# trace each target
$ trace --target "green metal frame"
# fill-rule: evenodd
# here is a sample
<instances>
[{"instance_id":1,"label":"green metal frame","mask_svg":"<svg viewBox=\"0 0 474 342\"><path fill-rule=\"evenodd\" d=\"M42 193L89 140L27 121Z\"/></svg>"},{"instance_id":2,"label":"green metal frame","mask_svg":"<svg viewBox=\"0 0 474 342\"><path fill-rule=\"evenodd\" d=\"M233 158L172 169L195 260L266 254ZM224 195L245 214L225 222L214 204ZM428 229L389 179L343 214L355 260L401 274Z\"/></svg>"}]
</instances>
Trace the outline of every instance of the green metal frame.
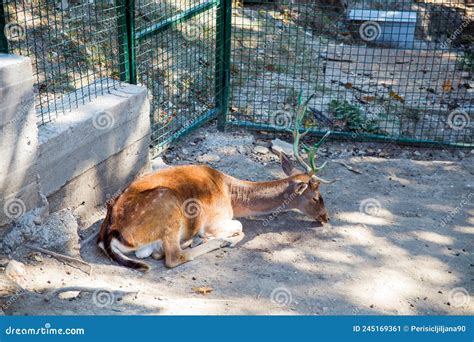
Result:
<instances>
[{"instance_id":1,"label":"green metal frame","mask_svg":"<svg viewBox=\"0 0 474 342\"><path fill-rule=\"evenodd\" d=\"M189 20L216 7L216 20L215 71L215 107L197 118L192 124L178 130L156 146L153 146L152 154L157 154L167 148L169 144L199 127L214 118L218 118L219 129L223 130L226 123L227 109L229 105L230 89L231 30L232 0L212 0L195 6L135 33L135 0L115 0L120 13L117 24L118 28L120 63L120 80L128 83L137 84L137 64L135 52L135 45L141 41L163 32Z\"/></svg>"},{"instance_id":2,"label":"green metal frame","mask_svg":"<svg viewBox=\"0 0 474 342\"><path fill-rule=\"evenodd\" d=\"M120 10L120 14L117 20L120 61L120 80L126 82L133 84L137 84L136 62L135 53L135 41L134 37L135 25L135 0L116 0L116 4Z\"/></svg>"},{"instance_id":3,"label":"green metal frame","mask_svg":"<svg viewBox=\"0 0 474 342\"><path fill-rule=\"evenodd\" d=\"M196 6L165 20L158 23L150 27L135 34L135 40L141 40L149 37L152 35L162 32L179 24L185 22L194 17L219 5L222 1L215 0Z\"/></svg>"},{"instance_id":4,"label":"green metal frame","mask_svg":"<svg viewBox=\"0 0 474 342\"><path fill-rule=\"evenodd\" d=\"M410 138L383 136L374 134L336 131L331 131L331 135L330 139L343 140L348 140L356 142L375 142L396 143L402 145L406 145L424 147L431 146L435 147L437 146L472 149L474 145L466 143L455 143L441 142L430 140L423 140ZM263 124L243 121L234 121L227 124L230 126L241 128L248 130L272 132L277 133L285 133L285 131L281 129ZM309 129L308 136L321 137L325 135L328 131L313 129Z\"/></svg>"},{"instance_id":5,"label":"green metal frame","mask_svg":"<svg viewBox=\"0 0 474 342\"><path fill-rule=\"evenodd\" d=\"M219 129L223 130L226 123L227 109L229 105L230 89L231 33L232 0L210 0L210 1L197 5L182 12L135 33L131 36L129 31L134 32L133 27L133 13L126 15L126 22L118 26L127 28L126 33L121 31L122 43L120 45L128 48L130 52L123 51L123 58L125 69L123 73L125 81L128 81L128 75L135 75L136 81L136 67L135 56L130 49L135 50L134 42L139 42L172 28L216 7L216 27L215 64L215 108L209 110L201 115L190 125L178 130L165 140L160 142L158 146L154 146L153 154L157 154L168 147L170 143L184 136L217 116ZM132 1L126 0L117 0L123 2L124 9L134 8L128 4Z\"/></svg>"},{"instance_id":6,"label":"green metal frame","mask_svg":"<svg viewBox=\"0 0 474 342\"><path fill-rule=\"evenodd\" d=\"M9 52L8 47L8 41L5 35L6 18L5 17L4 5L3 0L0 0L0 53L7 53Z\"/></svg>"},{"instance_id":7,"label":"green metal frame","mask_svg":"<svg viewBox=\"0 0 474 342\"><path fill-rule=\"evenodd\" d=\"M219 108L218 125L219 130L224 130L226 125L226 121L230 98L230 73L231 51L231 42L232 0L221 0L217 14L217 26L216 49L216 83L215 87L216 101L216 107Z\"/></svg>"}]
</instances>

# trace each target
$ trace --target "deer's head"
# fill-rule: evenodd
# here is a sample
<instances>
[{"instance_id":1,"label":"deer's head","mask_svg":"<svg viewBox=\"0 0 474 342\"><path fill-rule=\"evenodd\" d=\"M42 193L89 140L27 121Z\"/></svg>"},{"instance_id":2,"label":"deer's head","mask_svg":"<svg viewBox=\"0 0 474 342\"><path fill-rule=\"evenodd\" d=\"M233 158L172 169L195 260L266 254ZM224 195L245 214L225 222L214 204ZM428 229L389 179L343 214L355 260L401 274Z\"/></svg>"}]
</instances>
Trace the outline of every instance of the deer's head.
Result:
<instances>
[{"instance_id":1,"label":"deer's head","mask_svg":"<svg viewBox=\"0 0 474 342\"><path fill-rule=\"evenodd\" d=\"M293 203L293 207L319 222L322 224L329 222L329 215L320 192L320 184L331 184L337 180L327 181L315 175L326 166L326 163L318 167L316 163L318 149L324 142L331 132L327 132L320 141L312 146L308 146L300 141L310 131L308 130L301 132L301 125L305 116L308 102L311 100L312 96L303 104L301 100L302 95L300 94L293 133L293 153L295 158L305 172L299 171L292 163L288 157L283 153L280 154L283 171L292 178L292 185L295 196ZM308 155L308 163L304 161L303 157L299 154L302 149Z\"/></svg>"}]
</instances>

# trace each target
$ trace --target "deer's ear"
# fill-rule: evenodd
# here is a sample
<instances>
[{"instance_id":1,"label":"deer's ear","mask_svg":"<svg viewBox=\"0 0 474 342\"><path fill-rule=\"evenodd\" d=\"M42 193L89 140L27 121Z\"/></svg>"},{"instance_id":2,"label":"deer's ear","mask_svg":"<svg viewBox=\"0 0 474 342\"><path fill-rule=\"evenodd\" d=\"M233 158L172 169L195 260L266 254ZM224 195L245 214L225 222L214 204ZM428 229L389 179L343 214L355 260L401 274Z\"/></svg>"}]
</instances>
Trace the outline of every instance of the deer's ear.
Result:
<instances>
[{"instance_id":1,"label":"deer's ear","mask_svg":"<svg viewBox=\"0 0 474 342\"><path fill-rule=\"evenodd\" d=\"M301 195L302 195L307 188L308 188L308 184L303 182L302 182L298 184L297 185L295 191L296 194Z\"/></svg>"},{"instance_id":2,"label":"deer's ear","mask_svg":"<svg viewBox=\"0 0 474 342\"><path fill-rule=\"evenodd\" d=\"M288 176L292 176L296 174L300 173L294 166L290 159L289 158L285 153L281 152L280 153L280 159L283 171Z\"/></svg>"}]
</instances>

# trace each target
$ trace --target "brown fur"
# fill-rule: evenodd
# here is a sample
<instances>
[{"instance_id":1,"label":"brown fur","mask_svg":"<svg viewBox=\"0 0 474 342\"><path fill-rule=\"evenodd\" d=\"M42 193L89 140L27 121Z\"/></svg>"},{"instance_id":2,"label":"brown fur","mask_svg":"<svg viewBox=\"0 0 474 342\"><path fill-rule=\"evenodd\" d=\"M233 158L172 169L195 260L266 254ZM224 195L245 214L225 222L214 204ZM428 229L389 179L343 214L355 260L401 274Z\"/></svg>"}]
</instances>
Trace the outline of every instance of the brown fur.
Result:
<instances>
[{"instance_id":1,"label":"brown fur","mask_svg":"<svg viewBox=\"0 0 474 342\"><path fill-rule=\"evenodd\" d=\"M135 268L147 269L146 264L125 258L110 247L114 236L123 246L136 250L161 240L167 267L174 267L207 252L229 244L234 245L243 238L241 224L233 218L269 213L278 209L282 211L297 209L323 223L327 222L328 216L319 191L319 183L314 181L310 176L296 171L287 158L282 158L283 169L290 177L268 182L249 182L236 179L207 166L180 166L164 169L136 180L114 201L108 205L107 215L101 227L98 242L103 244L108 255L121 264ZM207 238L216 237L217 241L183 251L183 245L188 246L197 235ZM194 201L198 208L198 214L189 215L185 203ZM163 255L156 251L159 259Z\"/></svg>"}]
</instances>

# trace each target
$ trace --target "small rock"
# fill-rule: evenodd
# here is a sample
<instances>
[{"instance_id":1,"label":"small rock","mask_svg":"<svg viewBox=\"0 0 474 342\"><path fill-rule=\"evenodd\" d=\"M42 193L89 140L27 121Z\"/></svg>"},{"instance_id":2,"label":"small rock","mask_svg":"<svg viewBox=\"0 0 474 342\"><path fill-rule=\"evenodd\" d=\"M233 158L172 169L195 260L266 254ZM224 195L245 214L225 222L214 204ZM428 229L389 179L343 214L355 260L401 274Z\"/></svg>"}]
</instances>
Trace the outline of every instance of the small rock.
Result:
<instances>
[{"instance_id":1,"label":"small rock","mask_svg":"<svg viewBox=\"0 0 474 342\"><path fill-rule=\"evenodd\" d=\"M237 151L241 154L245 154L246 152L246 150L244 146L240 145L237 147Z\"/></svg>"},{"instance_id":2,"label":"small rock","mask_svg":"<svg viewBox=\"0 0 474 342\"><path fill-rule=\"evenodd\" d=\"M293 145L289 143L279 139L276 139L272 140L272 150L276 152L282 152L289 156L293 155Z\"/></svg>"},{"instance_id":3,"label":"small rock","mask_svg":"<svg viewBox=\"0 0 474 342\"><path fill-rule=\"evenodd\" d=\"M6 267L8 264L10 260L7 258L0 258L0 267Z\"/></svg>"},{"instance_id":4,"label":"small rock","mask_svg":"<svg viewBox=\"0 0 474 342\"><path fill-rule=\"evenodd\" d=\"M416 151L412 154L417 157L421 157L421 153L418 151Z\"/></svg>"},{"instance_id":5,"label":"small rock","mask_svg":"<svg viewBox=\"0 0 474 342\"><path fill-rule=\"evenodd\" d=\"M461 73L461 77L464 78L470 78L471 76L470 72L468 71L464 71Z\"/></svg>"},{"instance_id":6,"label":"small rock","mask_svg":"<svg viewBox=\"0 0 474 342\"><path fill-rule=\"evenodd\" d=\"M197 161L202 163L211 162L218 162L221 158L216 154L209 153L207 154L201 155L196 158Z\"/></svg>"},{"instance_id":7,"label":"small rock","mask_svg":"<svg viewBox=\"0 0 474 342\"><path fill-rule=\"evenodd\" d=\"M5 273L8 277L14 281L17 281L25 279L27 275L27 271L24 264L15 260L11 260L8 264L6 268Z\"/></svg>"},{"instance_id":8,"label":"small rock","mask_svg":"<svg viewBox=\"0 0 474 342\"><path fill-rule=\"evenodd\" d=\"M43 257L40 253L34 252L28 255L29 259L31 259L33 261L39 262L43 262Z\"/></svg>"},{"instance_id":9,"label":"small rock","mask_svg":"<svg viewBox=\"0 0 474 342\"><path fill-rule=\"evenodd\" d=\"M270 151L267 147L261 146L256 146L253 151L258 154L262 154L265 155L269 153Z\"/></svg>"}]
</instances>

